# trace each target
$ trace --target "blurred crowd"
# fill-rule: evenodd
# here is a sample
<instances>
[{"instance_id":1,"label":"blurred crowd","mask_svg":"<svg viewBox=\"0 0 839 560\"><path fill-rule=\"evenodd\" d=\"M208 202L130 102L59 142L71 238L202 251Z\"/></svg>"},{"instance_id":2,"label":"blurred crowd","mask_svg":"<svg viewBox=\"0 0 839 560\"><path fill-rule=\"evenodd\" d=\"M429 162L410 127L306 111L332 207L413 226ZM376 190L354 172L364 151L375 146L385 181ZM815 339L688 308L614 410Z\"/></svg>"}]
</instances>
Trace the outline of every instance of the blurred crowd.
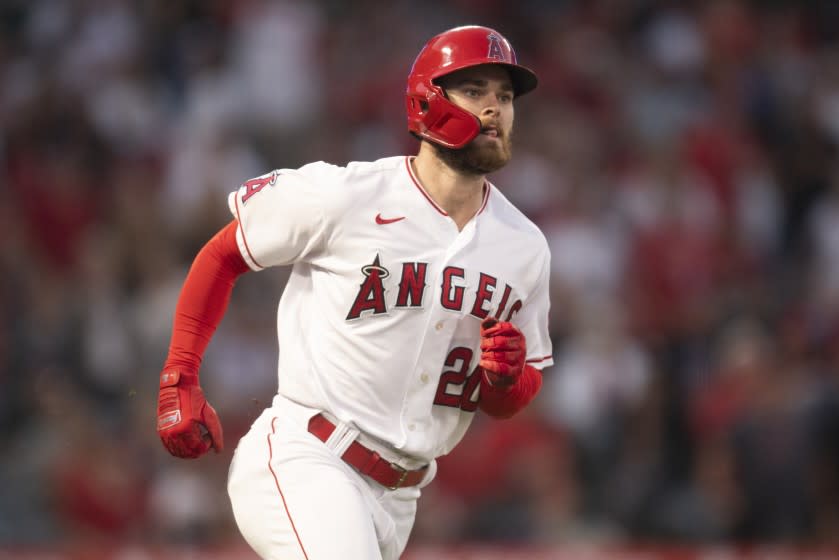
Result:
<instances>
[{"instance_id":1,"label":"blurred crowd","mask_svg":"<svg viewBox=\"0 0 839 560\"><path fill-rule=\"evenodd\" d=\"M514 161L490 178L544 230L553 253L551 329L557 364L546 371L543 392L527 411L507 422L478 416L460 447L440 461L439 479L423 492L413 543L500 541L511 543L776 541L827 544L839 542L839 3L828 0L553 0L298 1L286 0L3 0L0 11L0 544L129 541L213 544L238 539L224 490L231 449L273 395L276 383L275 305L288 271L275 269L242 277L202 367L202 381L225 426L226 450L196 461L173 460L160 445L154 429L157 375L167 351L174 305L189 264L203 242L230 219L225 196L243 181L267 171L322 160L337 164L414 152L418 147L405 128L403 85L413 58L429 36L469 22L495 27L512 41L522 62L540 75L540 88L517 102Z\"/></svg>"}]
</instances>

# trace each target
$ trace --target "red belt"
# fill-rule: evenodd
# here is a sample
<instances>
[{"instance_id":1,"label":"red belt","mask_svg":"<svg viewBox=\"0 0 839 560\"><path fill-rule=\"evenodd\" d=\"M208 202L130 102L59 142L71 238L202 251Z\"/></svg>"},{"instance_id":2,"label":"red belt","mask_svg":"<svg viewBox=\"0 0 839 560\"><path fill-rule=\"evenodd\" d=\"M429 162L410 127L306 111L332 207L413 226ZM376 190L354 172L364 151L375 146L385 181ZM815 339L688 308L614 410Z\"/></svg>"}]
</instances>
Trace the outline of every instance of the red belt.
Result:
<instances>
[{"instance_id":1,"label":"red belt","mask_svg":"<svg viewBox=\"0 0 839 560\"><path fill-rule=\"evenodd\" d=\"M347 463L363 474L391 490L417 485L423 480L428 469L427 465L419 469L409 471L399 465L385 460L376 452L365 447L357 441L353 441L341 457ZM334 425L320 413L310 419L308 428L310 432L325 443L335 429Z\"/></svg>"}]
</instances>

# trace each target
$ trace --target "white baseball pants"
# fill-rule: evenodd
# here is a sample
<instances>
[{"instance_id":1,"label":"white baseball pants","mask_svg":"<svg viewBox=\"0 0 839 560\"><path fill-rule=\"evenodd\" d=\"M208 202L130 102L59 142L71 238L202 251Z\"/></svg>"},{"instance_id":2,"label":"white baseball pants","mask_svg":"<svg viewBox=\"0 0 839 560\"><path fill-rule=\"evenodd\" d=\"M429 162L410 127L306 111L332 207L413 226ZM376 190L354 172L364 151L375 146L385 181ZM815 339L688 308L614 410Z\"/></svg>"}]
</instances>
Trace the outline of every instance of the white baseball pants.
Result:
<instances>
[{"instance_id":1,"label":"white baseball pants","mask_svg":"<svg viewBox=\"0 0 839 560\"><path fill-rule=\"evenodd\" d=\"M308 420L318 412L277 395L271 407L263 412L237 446L230 468L228 490L236 522L244 538L260 557L266 560L397 560L405 548L414 522L420 489L432 480L437 470L433 461L422 485L390 491L359 473L340 458L340 454L359 433L341 424L326 444L308 432Z\"/></svg>"}]
</instances>

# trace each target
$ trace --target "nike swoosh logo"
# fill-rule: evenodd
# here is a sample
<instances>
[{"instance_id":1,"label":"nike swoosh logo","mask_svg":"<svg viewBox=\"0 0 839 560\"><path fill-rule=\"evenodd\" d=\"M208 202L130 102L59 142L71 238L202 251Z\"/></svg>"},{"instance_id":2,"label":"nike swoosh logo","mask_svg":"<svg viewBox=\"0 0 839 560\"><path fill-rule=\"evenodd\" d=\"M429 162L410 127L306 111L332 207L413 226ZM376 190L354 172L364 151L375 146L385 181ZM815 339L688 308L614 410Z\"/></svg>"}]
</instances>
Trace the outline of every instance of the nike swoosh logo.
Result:
<instances>
[{"instance_id":1,"label":"nike swoosh logo","mask_svg":"<svg viewBox=\"0 0 839 560\"><path fill-rule=\"evenodd\" d=\"M379 212L375 219L376 223L380 225L384 225L394 223L405 219L405 216L393 218L383 218Z\"/></svg>"}]
</instances>

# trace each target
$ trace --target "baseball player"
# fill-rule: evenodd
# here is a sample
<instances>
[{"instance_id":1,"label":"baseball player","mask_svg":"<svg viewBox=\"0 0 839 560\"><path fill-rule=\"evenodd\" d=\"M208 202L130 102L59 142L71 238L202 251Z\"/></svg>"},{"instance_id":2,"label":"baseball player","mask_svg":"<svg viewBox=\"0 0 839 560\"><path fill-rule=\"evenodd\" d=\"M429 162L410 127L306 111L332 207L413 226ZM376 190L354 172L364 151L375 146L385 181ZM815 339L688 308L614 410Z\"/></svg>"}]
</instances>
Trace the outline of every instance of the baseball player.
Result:
<instances>
[{"instance_id":1,"label":"baseball player","mask_svg":"<svg viewBox=\"0 0 839 560\"><path fill-rule=\"evenodd\" d=\"M223 447L222 425L200 389L198 371L204 350L224 313L237 276L271 266L292 265L291 274L278 306L278 394L237 445L230 468L228 490L235 519L242 535L263 559L397 559L406 547L422 487L435 478L436 459L456 446L478 411L503 419L525 407L541 388L541 369L553 363L548 327L549 250L543 234L485 178L510 160L515 100L538 84L534 72L518 64L512 47L500 33L482 26L454 28L431 39L418 55L408 77L406 100L409 131L421 141L417 156L393 157L339 167L317 161L297 169L279 169L243 183L227 200L234 219L204 246L193 263L178 300L169 354L160 377L157 429L165 447L176 457L192 458Z\"/></svg>"}]
</instances>

